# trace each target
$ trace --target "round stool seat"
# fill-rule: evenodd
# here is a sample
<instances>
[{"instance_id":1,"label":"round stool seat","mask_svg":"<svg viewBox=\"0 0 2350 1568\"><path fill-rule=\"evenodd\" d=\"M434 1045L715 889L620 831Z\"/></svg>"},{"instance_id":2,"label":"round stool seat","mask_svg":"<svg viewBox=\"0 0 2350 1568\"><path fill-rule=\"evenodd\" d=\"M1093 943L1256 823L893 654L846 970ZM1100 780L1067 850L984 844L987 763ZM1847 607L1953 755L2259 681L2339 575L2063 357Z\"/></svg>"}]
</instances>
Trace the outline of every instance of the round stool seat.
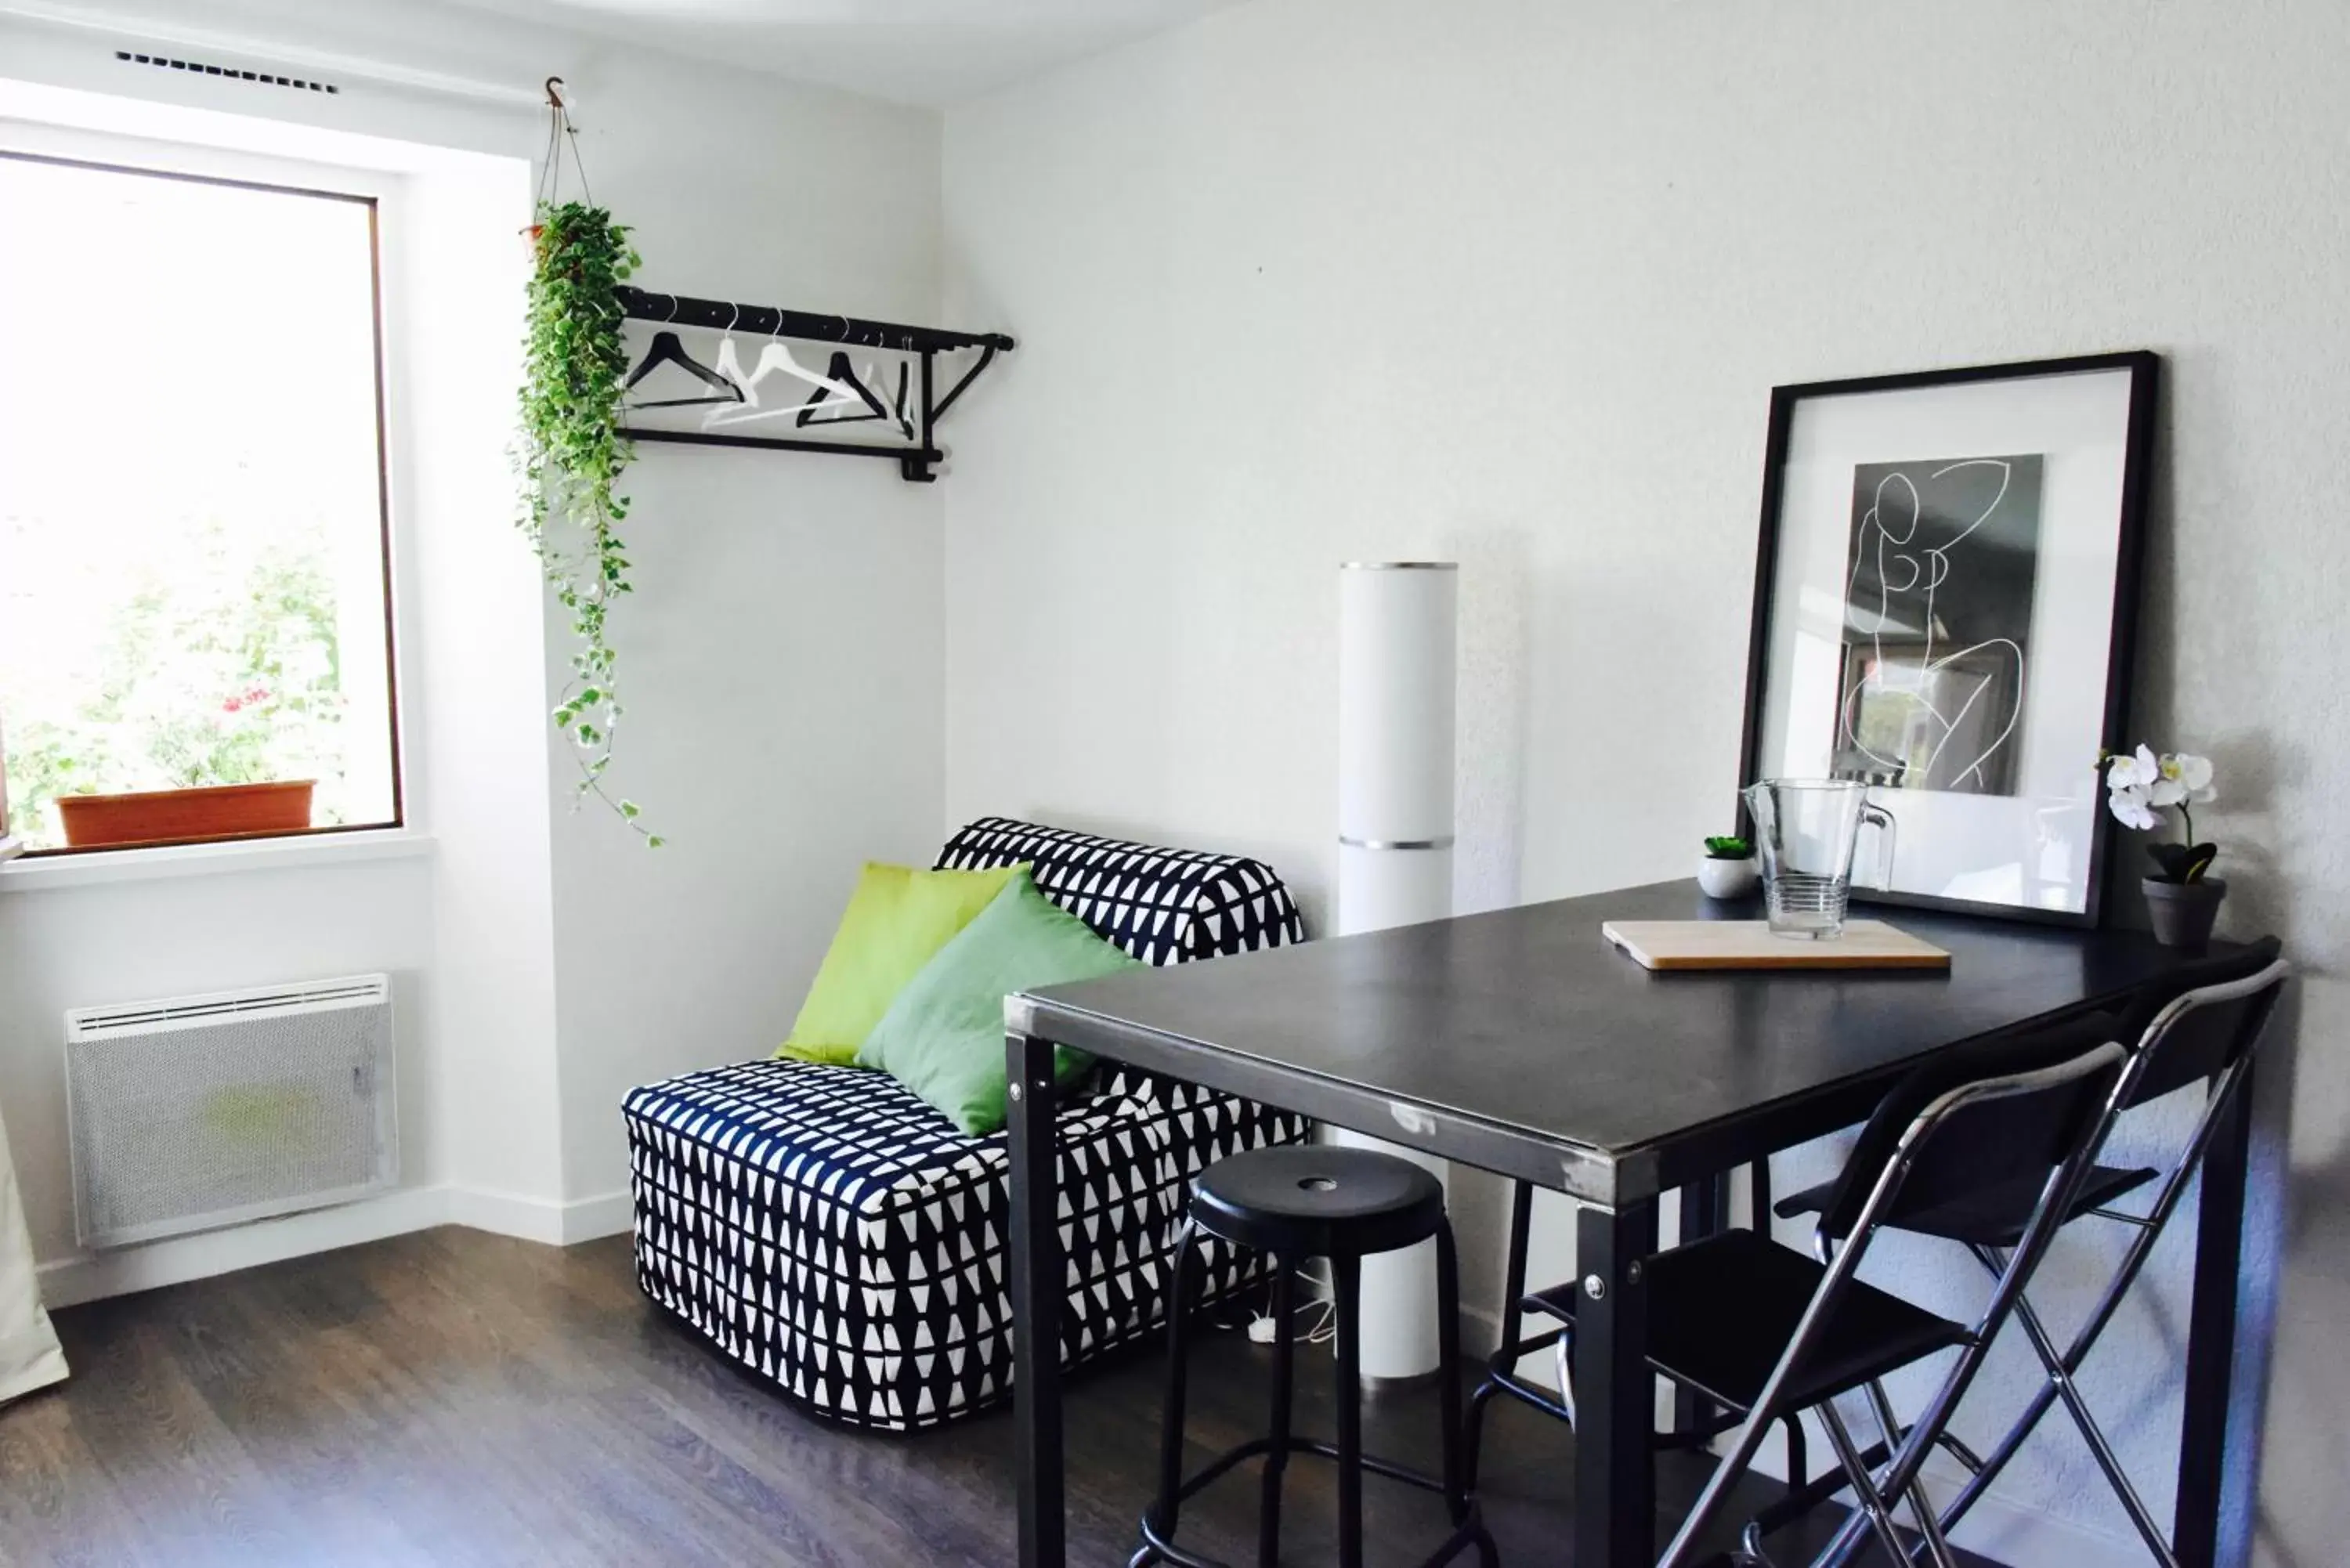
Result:
<instances>
[{"instance_id":1,"label":"round stool seat","mask_svg":"<svg viewBox=\"0 0 2350 1568\"><path fill-rule=\"evenodd\" d=\"M1215 1162L1196 1180L1190 1212L1198 1228L1229 1241L1292 1258L1358 1257L1408 1247L1435 1235L1445 1220L1444 1190L1437 1177L1410 1160L1368 1148L1285 1144L1246 1150Z\"/></svg>"}]
</instances>

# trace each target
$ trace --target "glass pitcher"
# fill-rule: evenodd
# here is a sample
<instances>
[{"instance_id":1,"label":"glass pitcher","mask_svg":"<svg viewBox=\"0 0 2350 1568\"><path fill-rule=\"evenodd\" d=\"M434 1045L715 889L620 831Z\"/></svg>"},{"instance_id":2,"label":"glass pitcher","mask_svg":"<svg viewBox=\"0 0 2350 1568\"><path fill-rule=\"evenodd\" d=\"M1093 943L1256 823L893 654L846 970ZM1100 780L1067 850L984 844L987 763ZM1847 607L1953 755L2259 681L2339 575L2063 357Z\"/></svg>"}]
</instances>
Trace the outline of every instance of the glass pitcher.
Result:
<instances>
[{"instance_id":1,"label":"glass pitcher","mask_svg":"<svg viewBox=\"0 0 2350 1568\"><path fill-rule=\"evenodd\" d=\"M1867 784L1855 780L1764 779L1748 786L1742 794L1752 820L1762 862L1769 929L1775 935L1796 939L1834 940L1842 935L1859 828L1866 820L1888 836L1884 859L1890 866L1893 818L1867 799Z\"/></svg>"}]
</instances>

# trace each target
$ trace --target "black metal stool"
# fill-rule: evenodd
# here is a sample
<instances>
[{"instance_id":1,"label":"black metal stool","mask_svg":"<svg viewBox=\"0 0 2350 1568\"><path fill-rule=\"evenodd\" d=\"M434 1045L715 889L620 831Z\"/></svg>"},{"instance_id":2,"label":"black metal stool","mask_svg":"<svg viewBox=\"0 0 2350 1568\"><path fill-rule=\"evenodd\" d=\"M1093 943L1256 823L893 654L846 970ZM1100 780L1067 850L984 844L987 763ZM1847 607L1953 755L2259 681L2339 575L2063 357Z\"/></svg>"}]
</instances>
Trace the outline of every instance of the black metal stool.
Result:
<instances>
[{"instance_id":1,"label":"black metal stool","mask_svg":"<svg viewBox=\"0 0 2350 1568\"><path fill-rule=\"evenodd\" d=\"M1473 1543L1484 1568L1493 1568L1499 1558L1461 1480L1457 1261L1440 1182L1411 1161L1365 1148L1285 1145L1244 1151L1211 1165L1195 1183L1186 1220L1175 1238L1169 1314L1170 1374L1164 1409L1159 1489L1139 1528L1141 1542L1128 1568L1164 1561L1186 1568L1224 1568L1172 1544L1180 1503L1250 1458L1264 1457L1258 1568L1272 1568L1278 1562L1282 1479L1289 1454L1305 1451L1337 1463L1340 1568L1360 1568L1363 1559L1361 1476L1364 1469L1442 1494L1455 1528L1423 1564L1444 1563ZM1226 1451L1188 1480L1181 1473L1186 1389L1187 1321L1204 1268L1196 1242L1200 1233L1274 1254L1271 1310L1276 1327L1270 1434ZM1361 1258L1409 1246L1432 1237L1437 1243L1443 1476L1435 1479L1361 1452L1358 1286ZM1291 1334L1295 1270L1303 1261L1318 1255L1330 1261L1336 1326L1337 1429L1336 1445L1295 1437L1290 1432L1295 1346Z\"/></svg>"}]
</instances>

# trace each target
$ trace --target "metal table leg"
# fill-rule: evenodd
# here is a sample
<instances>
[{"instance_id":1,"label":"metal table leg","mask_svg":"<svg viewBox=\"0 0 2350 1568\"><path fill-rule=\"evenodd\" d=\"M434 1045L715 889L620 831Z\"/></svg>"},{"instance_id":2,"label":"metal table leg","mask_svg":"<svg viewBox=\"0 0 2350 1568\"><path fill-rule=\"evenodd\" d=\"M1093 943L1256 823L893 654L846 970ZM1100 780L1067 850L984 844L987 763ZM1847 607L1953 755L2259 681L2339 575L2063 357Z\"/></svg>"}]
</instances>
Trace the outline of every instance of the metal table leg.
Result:
<instances>
[{"instance_id":1,"label":"metal table leg","mask_svg":"<svg viewBox=\"0 0 2350 1568\"><path fill-rule=\"evenodd\" d=\"M2216 1568L2226 1480L2225 1456L2238 1300L2238 1275L2248 1173L2250 1122L2254 1097L2250 1061L2204 1157L2189 1319L2179 1467L2172 1544L2181 1568Z\"/></svg>"},{"instance_id":2,"label":"metal table leg","mask_svg":"<svg viewBox=\"0 0 2350 1568\"><path fill-rule=\"evenodd\" d=\"M1056 1223L1055 1049L1049 1041L1013 1032L1006 1036L1011 1215L1011 1293L1014 1327L1014 1401L1020 1568L1066 1568L1064 1439L1058 1369L1064 1263Z\"/></svg>"},{"instance_id":3,"label":"metal table leg","mask_svg":"<svg viewBox=\"0 0 2350 1568\"><path fill-rule=\"evenodd\" d=\"M1573 1560L1576 1568L1652 1568L1656 1559L1652 1453L1653 1378L1646 1359L1648 1292L1644 1266L1657 1248L1658 1217L1655 1200L1644 1199L1612 1210L1586 1204L1578 1210L1576 1265L1580 1289L1573 1356L1577 1424Z\"/></svg>"}]
</instances>

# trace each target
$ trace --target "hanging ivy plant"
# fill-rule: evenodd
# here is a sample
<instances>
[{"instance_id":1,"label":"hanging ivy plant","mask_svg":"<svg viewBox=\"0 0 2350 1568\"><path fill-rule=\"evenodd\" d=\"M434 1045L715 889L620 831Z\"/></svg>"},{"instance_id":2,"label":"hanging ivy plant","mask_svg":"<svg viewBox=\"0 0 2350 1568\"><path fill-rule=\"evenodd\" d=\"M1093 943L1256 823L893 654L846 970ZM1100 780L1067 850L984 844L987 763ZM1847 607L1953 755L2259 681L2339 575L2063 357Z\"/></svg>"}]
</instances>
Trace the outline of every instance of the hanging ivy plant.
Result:
<instances>
[{"instance_id":1,"label":"hanging ivy plant","mask_svg":"<svg viewBox=\"0 0 2350 1568\"><path fill-rule=\"evenodd\" d=\"M621 393L628 367L617 289L640 261L607 210L579 202L541 202L534 235L536 265L528 286L525 380L519 393L522 509L518 523L532 543L556 600L569 615L578 645L552 715L580 768L578 793L601 799L654 847L664 842L642 825L637 805L607 793L603 779L613 754L613 737L623 714L607 620L614 600L631 591L629 561L617 526L628 516L629 503L615 485L634 453L621 432Z\"/></svg>"}]
</instances>

